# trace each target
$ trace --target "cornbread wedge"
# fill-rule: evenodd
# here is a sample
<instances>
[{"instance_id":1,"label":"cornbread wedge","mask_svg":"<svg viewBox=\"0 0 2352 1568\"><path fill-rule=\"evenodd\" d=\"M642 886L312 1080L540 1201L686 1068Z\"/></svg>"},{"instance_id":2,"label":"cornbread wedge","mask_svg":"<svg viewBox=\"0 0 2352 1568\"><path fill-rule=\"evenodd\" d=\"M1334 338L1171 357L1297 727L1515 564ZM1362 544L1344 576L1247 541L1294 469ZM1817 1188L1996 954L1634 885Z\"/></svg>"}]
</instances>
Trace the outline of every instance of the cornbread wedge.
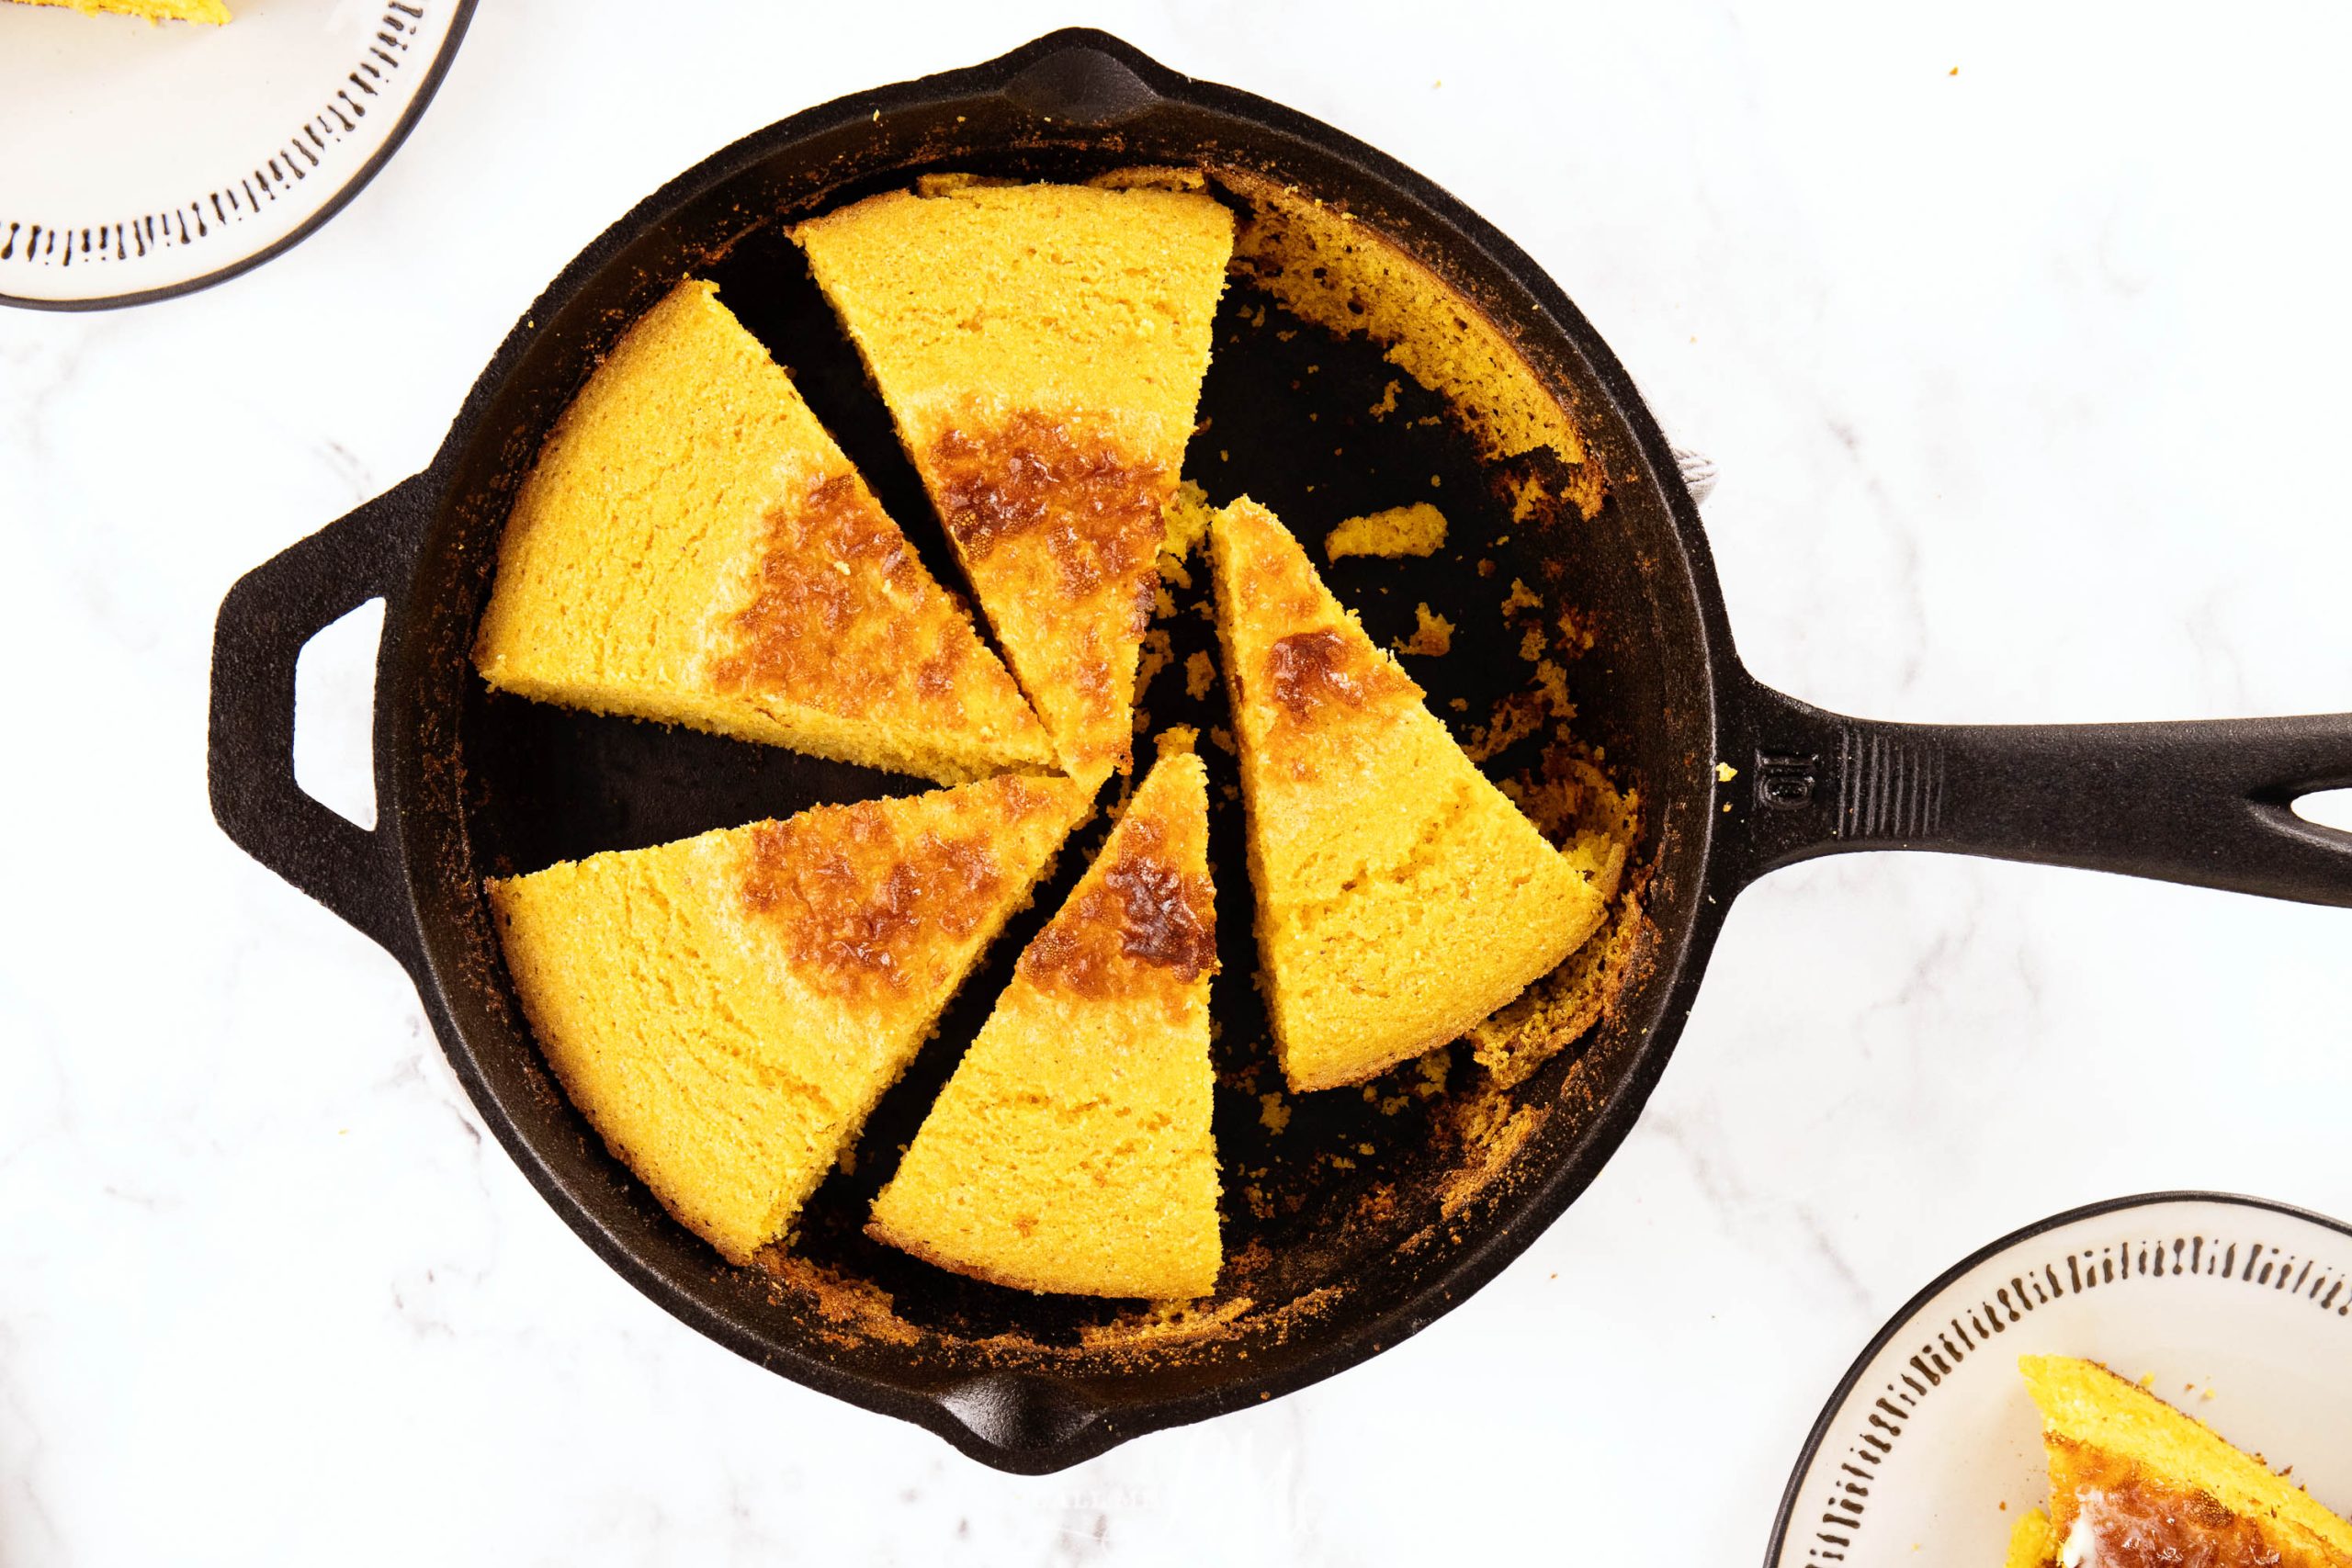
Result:
<instances>
[{"instance_id":1,"label":"cornbread wedge","mask_svg":"<svg viewBox=\"0 0 2352 1568\"><path fill-rule=\"evenodd\" d=\"M488 886L521 1005L558 1078L604 1139L681 1222L738 1264L784 1235L805 1201L931 1032L947 1001L1013 912L1023 906L1067 834L1091 804L1089 792L1067 779L1009 775L906 798L815 807L797 816L638 851L607 852Z\"/></svg>"},{"instance_id":2,"label":"cornbread wedge","mask_svg":"<svg viewBox=\"0 0 2352 1568\"><path fill-rule=\"evenodd\" d=\"M178 20L214 25L225 24L232 18L227 6L220 0L22 0L26 4L64 6L88 15L117 13L140 17L150 22Z\"/></svg>"},{"instance_id":3,"label":"cornbread wedge","mask_svg":"<svg viewBox=\"0 0 2352 1568\"><path fill-rule=\"evenodd\" d=\"M1421 702L1422 692L1326 590L1298 542L1262 507L1244 498L1217 514L1210 532L1220 636L1239 753L1263 978L1285 1076L1303 1091L1351 1084L1460 1036L1572 953L1601 924L1608 897L1591 867L1564 857L1479 771Z\"/></svg>"},{"instance_id":4,"label":"cornbread wedge","mask_svg":"<svg viewBox=\"0 0 2352 1568\"><path fill-rule=\"evenodd\" d=\"M2022 1561L2079 1568L2164 1563L2209 1564L2213 1568L2352 1568L2352 1526L2292 1483L2152 1393L2091 1361L2067 1357L2025 1356L2018 1365L2042 1416L2052 1496L2040 1557ZM2022 1522L2008 1554L2013 1568L2037 1543Z\"/></svg>"},{"instance_id":5,"label":"cornbread wedge","mask_svg":"<svg viewBox=\"0 0 2352 1568\"><path fill-rule=\"evenodd\" d=\"M1231 251L1234 221L1224 207L1200 193L1041 185L1010 186L950 182L928 194L887 192L799 225L792 231L890 409L1012 669L1043 716L1068 772L1095 781L1128 765L1137 654L1150 611L1163 505L1174 491L1209 354L1211 322Z\"/></svg>"},{"instance_id":6,"label":"cornbread wedge","mask_svg":"<svg viewBox=\"0 0 2352 1568\"><path fill-rule=\"evenodd\" d=\"M1218 1175L1211 1125L1208 989L1216 961L1213 904L1206 861L1206 776L1198 757L1176 753L1153 767L1070 899L1023 953L1015 976L873 1207L870 1235L948 1269L1022 1290L1182 1300L1209 1293L1219 1271Z\"/></svg>"},{"instance_id":7,"label":"cornbread wedge","mask_svg":"<svg viewBox=\"0 0 2352 1568\"><path fill-rule=\"evenodd\" d=\"M493 592L477 635L475 663L490 685L545 702L674 723L952 784L1053 763L1050 740L960 604L935 581L781 369L718 300L713 284L687 279L638 321L594 374L550 435L518 498L503 538Z\"/></svg>"}]
</instances>

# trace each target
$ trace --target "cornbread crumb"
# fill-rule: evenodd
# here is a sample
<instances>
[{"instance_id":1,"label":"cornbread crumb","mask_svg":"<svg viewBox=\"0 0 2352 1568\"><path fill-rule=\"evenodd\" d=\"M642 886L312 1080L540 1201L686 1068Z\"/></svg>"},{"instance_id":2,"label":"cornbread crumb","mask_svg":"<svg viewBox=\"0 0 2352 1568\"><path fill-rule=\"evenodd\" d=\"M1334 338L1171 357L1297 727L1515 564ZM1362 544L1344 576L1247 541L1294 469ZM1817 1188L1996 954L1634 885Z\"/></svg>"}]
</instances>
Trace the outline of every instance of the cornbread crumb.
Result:
<instances>
[{"instance_id":1,"label":"cornbread crumb","mask_svg":"<svg viewBox=\"0 0 2352 1568\"><path fill-rule=\"evenodd\" d=\"M1140 647L1137 671L1135 681L1136 691L1139 694L1148 687L1157 675L1173 661L1172 638L1165 628L1153 627L1145 634Z\"/></svg>"},{"instance_id":2,"label":"cornbread crumb","mask_svg":"<svg viewBox=\"0 0 2352 1568\"><path fill-rule=\"evenodd\" d=\"M1448 525L1442 512L1429 502L1417 502L1343 520L1325 536L1327 558L1334 562L1347 556L1397 558L1429 556L1444 545Z\"/></svg>"},{"instance_id":3,"label":"cornbread crumb","mask_svg":"<svg viewBox=\"0 0 2352 1568\"><path fill-rule=\"evenodd\" d=\"M1509 593L1500 605L1500 613L1507 618L1519 610L1534 608L1541 609L1544 601L1520 579L1514 578Z\"/></svg>"},{"instance_id":4,"label":"cornbread crumb","mask_svg":"<svg viewBox=\"0 0 2352 1568\"><path fill-rule=\"evenodd\" d=\"M1450 651L1454 625L1450 621L1432 613L1426 602L1416 605L1417 626L1413 636L1398 644L1399 651L1408 654L1431 657L1442 656Z\"/></svg>"},{"instance_id":5,"label":"cornbread crumb","mask_svg":"<svg viewBox=\"0 0 2352 1568\"><path fill-rule=\"evenodd\" d=\"M1270 1131L1278 1134L1286 1129L1292 1113L1282 1093L1277 1090L1260 1094L1261 1111L1260 1121Z\"/></svg>"},{"instance_id":6,"label":"cornbread crumb","mask_svg":"<svg viewBox=\"0 0 2352 1568\"><path fill-rule=\"evenodd\" d=\"M1213 510L1198 483L1182 479L1162 510L1163 533L1158 567L1162 579L1182 587L1191 588L1193 582L1185 563L1207 534Z\"/></svg>"},{"instance_id":7,"label":"cornbread crumb","mask_svg":"<svg viewBox=\"0 0 2352 1568\"><path fill-rule=\"evenodd\" d=\"M1186 661L1186 688L1188 695L1195 700L1205 698L1216 686L1217 676L1214 660L1205 650L1191 653Z\"/></svg>"}]
</instances>

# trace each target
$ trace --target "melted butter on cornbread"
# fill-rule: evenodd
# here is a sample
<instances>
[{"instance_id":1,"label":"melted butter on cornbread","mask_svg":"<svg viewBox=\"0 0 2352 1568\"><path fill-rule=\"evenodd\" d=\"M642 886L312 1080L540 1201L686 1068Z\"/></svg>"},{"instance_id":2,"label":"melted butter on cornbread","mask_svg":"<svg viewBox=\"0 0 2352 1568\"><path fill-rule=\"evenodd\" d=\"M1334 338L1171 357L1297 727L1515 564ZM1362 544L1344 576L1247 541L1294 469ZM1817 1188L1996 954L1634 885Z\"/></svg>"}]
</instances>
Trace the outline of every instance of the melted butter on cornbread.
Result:
<instances>
[{"instance_id":1,"label":"melted butter on cornbread","mask_svg":"<svg viewBox=\"0 0 2352 1568\"><path fill-rule=\"evenodd\" d=\"M1220 637L1238 735L1261 953L1278 1049L1291 1087L1304 1090L1349 1085L1464 1034L1572 953L1600 925L1611 889L1598 885L1590 868L1562 854L1475 765L1422 702L1422 692L1323 586L1302 547L1270 513L1245 499L1218 513L1210 535Z\"/></svg>"},{"instance_id":2,"label":"melted butter on cornbread","mask_svg":"<svg viewBox=\"0 0 2352 1568\"><path fill-rule=\"evenodd\" d=\"M1232 245L1232 218L1219 203L1196 192L929 180L919 192L887 192L801 224L792 231L888 403L1014 673L1043 716L1066 769L1096 779L1129 765L1136 671L1150 605L1163 507L1172 496L1208 355L1210 326Z\"/></svg>"},{"instance_id":3,"label":"melted butter on cornbread","mask_svg":"<svg viewBox=\"0 0 2352 1568\"><path fill-rule=\"evenodd\" d=\"M905 539L763 346L733 320L709 283L688 279L645 314L612 350L559 422L522 489L503 536L494 589L476 639L475 662L491 685L547 702L676 723L952 783L1052 762L1052 745L1002 666L979 640L964 609L925 572Z\"/></svg>"},{"instance_id":4,"label":"melted butter on cornbread","mask_svg":"<svg viewBox=\"0 0 2352 1568\"><path fill-rule=\"evenodd\" d=\"M1164 750L1070 898L1023 953L1011 983L875 1204L869 1231L878 1238L948 1269L1017 1289L1183 1300L1213 1291L1221 1262L1206 993L1216 967L1214 905L1206 862L1206 773L1197 756Z\"/></svg>"},{"instance_id":5,"label":"melted butter on cornbread","mask_svg":"<svg viewBox=\"0 0 2352 1568\"><path fill-rule=\"evenodd\" d=\"M489 885L516 994L557 1078L608 1144L680 1220L738 1263L779 1235L933 1030L948 999L1041 876L1091 796L1068 779L1008 776L911 797L814 808L787 820L724 830L642 851L616 852Z\"/></svg>"},{"instance_id":6,"label":"melted butter on cornbread","mask_svg":"<svg viewBox=\"0 0 2352 1568\"><path fill-rule=\"evenodd\" d=\"M2277 1568L2352 1568L2352 1524L2201 1423L2096 1362L2064 1356L2021 1356L2019 1369L2041 1416L2052 1496L2043 1540L2059 1541L2057 1562L2091 1568L2154 1568L2157 1564L2273 1565Z\"/></svg>"}]
</instances>

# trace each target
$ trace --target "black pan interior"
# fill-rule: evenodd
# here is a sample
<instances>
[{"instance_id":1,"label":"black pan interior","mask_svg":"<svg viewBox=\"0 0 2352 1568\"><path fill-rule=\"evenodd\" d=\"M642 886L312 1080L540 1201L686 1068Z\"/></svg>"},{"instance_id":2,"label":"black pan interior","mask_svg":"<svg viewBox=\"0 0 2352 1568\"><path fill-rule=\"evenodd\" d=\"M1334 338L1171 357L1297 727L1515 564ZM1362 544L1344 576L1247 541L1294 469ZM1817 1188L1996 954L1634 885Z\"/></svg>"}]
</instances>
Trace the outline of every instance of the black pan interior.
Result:
<instances>
[{"instance_id":1,"label":"black pan interior","mask_svg":"<svg viewBox=\"0 0 2352 1568\"><path fill-rule=\"evenodd\" d=\"M1612 1018L1508 1096L1487 1088L1461 1044L1443 1054L1442 1086L1410 1064L1363 1091L1283 1094L1258 994L1233 757L1207 739L1223 969L1214 997L1227 1274L1217 1299L1172 1325L1136 1304L1032 1296L960 1279L866 1240L863 1213L1032 932L1091 858L1102 824L1075 840L1032 911L1015 923L805 1216L797 1246L772 1269L730 1269L673 1223L603 1148L547 1075L512 998L480 893L481 879L842 800L924 789L924 783L661 727L559 711L486 692L465 660L513 486L598 353L677 276L703 275L785 366L945 583L961 581L885 413L782 229L786 221L933 169L1069 179L1145 162L1277 171L1397 236L1501 321L1521 316L1529 356L1571 402L1611 485L1597 518L1512 519L1512 471L1486 460L1453 411L1385 359L1381 346L1291 316L1246 282L1227 291L1186 473L1216 502L1253 494L1311 543L1343 516L1427 499L1450 519L1448 546L1430 560L1343 560L1326 578L1383 642L1409 637L1423 603L1455 626L1450 653L1406 660L1436 710L1467 736L1532 678L1519 648L1532 613L1500 610L1515 581L1542 599L1541 620L1577 611L1597 638L1569 667L1577 739L1644 799L1645 909L1669 958L1691 926L1697 882L1687 782L1708 759L1704 622L1663 485L1604 379L1513 276L1407 191L1311 142L1191 104L1164 103L1109 131L1051 128L999 95L946 89L879 119L784 136L647 203L554 287L460 418L445 505L423 556L390 745L415 897L454 1061L528 1152L525 1165L608 1257L710 1333L801 1379L887 1406L886 1390L950 1394L977 1375L1048 1367L1087 1406L1153 1424L1233 1404L1237 1381L1279 1390L1394 1341L1450 1304L1432 1282L1476 1286L1588 1180L1657 1068L1640 1048L1664 1001L1670 962L1633 976ZM1193 562L1191 586L1170 585L1167 658L1142 697L1151 726L1225 727L1223 685L1188 692L1187 659L1214 649L1205 562ZM1509 1148L1464 1130L1474 1100L1488 1132L1517 1109L1538 1111ZM1531 767L1552 736L1532 737L1486 764L1499 778Z\"/></svg>"}]
</instances>

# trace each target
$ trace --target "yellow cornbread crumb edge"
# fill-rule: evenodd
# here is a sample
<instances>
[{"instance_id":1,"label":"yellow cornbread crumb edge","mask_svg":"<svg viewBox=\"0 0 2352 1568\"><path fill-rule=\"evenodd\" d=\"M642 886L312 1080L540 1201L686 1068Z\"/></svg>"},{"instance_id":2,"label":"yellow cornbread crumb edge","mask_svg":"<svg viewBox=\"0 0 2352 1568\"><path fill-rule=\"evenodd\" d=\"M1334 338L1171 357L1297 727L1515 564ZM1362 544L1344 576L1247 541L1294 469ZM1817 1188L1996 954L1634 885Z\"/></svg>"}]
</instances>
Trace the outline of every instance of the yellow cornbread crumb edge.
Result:
<instances>
[{"instance_id":1,"label":"yellow cornbread crumb edge","mask_svg":"<svg viewBox=\"0 0 2352 1568\"><path fill-rule=\"evenodd\" d=\"M1434 505L1424 501L1345 519L1325 536L1326 558L1334 561L1351 556L1388 558L1427 557L1444 545L1449 528L1445 515Z\"/></svg>"},{"instance_id":2,"label":"yellow cornbread crumb edge","mask_svg":"<svg viewBox=\"0 0 2352 1568\"><path fill-rule=\"evenodd\" d=\"M20 0L27 4L65 6L85 15L114 13L139 17L151 24L164 20L178 20L211 25L225 24L232 20L231 11L221 0Z\"/></svg>"}]
</instances>

